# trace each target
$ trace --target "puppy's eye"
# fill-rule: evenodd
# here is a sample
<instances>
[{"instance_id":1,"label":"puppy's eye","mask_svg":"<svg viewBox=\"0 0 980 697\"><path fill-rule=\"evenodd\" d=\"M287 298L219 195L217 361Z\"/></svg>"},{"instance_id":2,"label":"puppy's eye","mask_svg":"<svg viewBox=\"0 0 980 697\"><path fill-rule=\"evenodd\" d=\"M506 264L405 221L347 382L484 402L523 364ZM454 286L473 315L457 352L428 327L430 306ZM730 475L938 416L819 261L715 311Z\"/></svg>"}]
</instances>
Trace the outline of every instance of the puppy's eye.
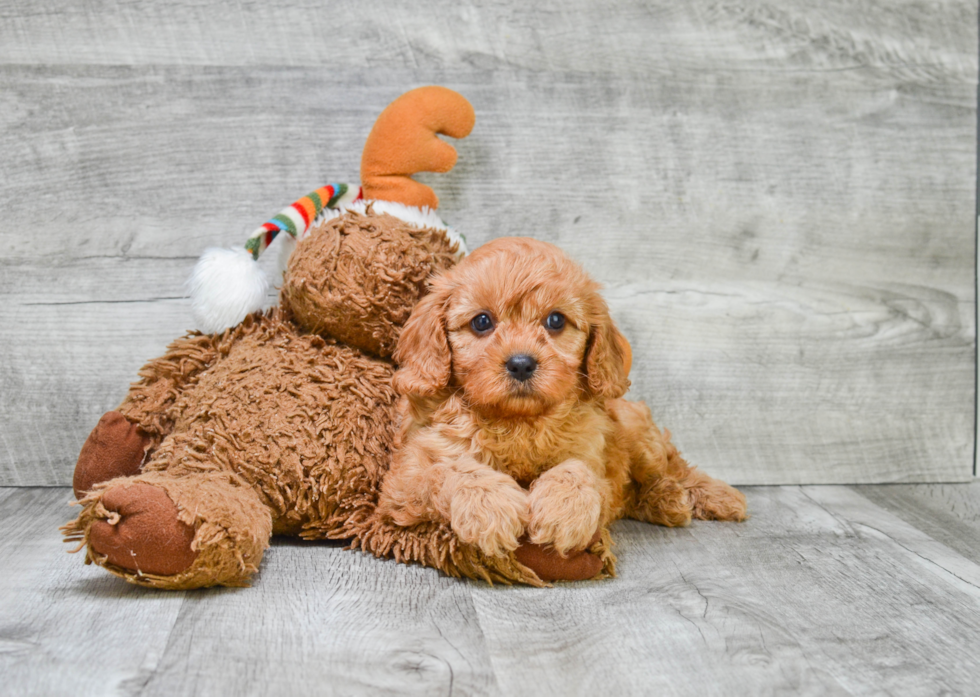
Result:
<instances>
[{"instance_id":1,"label":"puppy's eye","mask_svg":"<svg viewBox=\"0 0 980 697\"><path fill-rule=\"evenodd\" d=\"M562 313L556 311L549 314L545 322L547 328L553 331L560 331L565 326L566 318Z\"/></svg>"},{"instance_id":2,"label":"puppy's eye","mask_svg":"<svg viewBox=\"0 0 980 697\"><path fill-rule=\"evenodd\" d=\"M489 332L495 327L492 319L488 313L482 312L475 316L470 323L471 329L478 334L485 334Z\"/></svg>"}]
</instances>

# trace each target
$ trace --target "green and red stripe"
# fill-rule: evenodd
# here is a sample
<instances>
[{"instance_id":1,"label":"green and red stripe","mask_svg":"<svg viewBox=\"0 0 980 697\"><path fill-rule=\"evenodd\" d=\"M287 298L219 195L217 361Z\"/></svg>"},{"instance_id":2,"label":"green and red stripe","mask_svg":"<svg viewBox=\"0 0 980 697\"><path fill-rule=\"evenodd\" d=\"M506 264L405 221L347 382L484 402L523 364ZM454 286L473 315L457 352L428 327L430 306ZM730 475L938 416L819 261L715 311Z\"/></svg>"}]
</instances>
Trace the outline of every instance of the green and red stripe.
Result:
<instances>
[{"instance_id":1,"label":"green and red stripe","mask_svg":"<svg viewBox=\"0 0 980 697\"><path fill-rule=\"evenodd\" d=\"M245 247L256 261L281 231L285 231L296 239L302 238L319 215L325 209L337 208L362 198L361 188L342 183L335 183L321 187L295 202L265 223L247 240Z\"/></svg>"}]
</instances>

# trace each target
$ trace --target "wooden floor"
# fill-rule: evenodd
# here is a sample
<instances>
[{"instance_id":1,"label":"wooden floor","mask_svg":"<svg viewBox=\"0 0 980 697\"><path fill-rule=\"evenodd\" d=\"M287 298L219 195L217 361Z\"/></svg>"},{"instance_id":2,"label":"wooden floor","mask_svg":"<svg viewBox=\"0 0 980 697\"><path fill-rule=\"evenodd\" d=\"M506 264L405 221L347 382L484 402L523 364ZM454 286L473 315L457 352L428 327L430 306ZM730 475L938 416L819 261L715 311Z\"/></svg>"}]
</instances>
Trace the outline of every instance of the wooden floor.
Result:
<instances>
[{"instance_id":1,"label":"wooden floor","mask_svg":"<svg viewBox=\"0 0 980 697\"><path fill-rule=\"evenodd\" d=\"M746 489L754 518L742 525L702 523L674 531L628 521L616 524L619 578L543 589L485 586L343 550L339 545L280 539L273 545L253 588L161 593L133 587L66 553L56 528L72 516L66 488L0 488L0 636L0 694L41 695L363 694L488 695L977 694L980 666L980 483L949 485L762 487Z\"/></svg>"}]
</instances>

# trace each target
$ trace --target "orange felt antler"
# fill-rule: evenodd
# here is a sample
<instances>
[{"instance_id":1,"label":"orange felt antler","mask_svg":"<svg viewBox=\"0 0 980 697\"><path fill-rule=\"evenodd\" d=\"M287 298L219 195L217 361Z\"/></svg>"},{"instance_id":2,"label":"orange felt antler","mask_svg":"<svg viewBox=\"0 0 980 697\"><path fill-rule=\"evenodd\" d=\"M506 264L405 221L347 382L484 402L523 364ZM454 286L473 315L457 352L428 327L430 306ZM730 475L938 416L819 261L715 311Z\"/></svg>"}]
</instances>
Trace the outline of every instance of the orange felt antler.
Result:
<instances>
[{"instance_id":1,"label":"orange felt antler","mask_svg":"<svg viewBox=\"0 0 980 697\"><path fill-rule=\"evenodd\" d=\"M471 131L475 122L474 110L468 101L459 94L445 87L429 86L409 91L392 102L379 116L366 141L361 160L361 184L364 198L398 202L411 206L436 208L439 200L430 187L414 181L410 175L419 172L448 172L456 164L457 152L452 146L438 138L437 133L456 138L466 137Z\"/></svg>"}]
</instances>

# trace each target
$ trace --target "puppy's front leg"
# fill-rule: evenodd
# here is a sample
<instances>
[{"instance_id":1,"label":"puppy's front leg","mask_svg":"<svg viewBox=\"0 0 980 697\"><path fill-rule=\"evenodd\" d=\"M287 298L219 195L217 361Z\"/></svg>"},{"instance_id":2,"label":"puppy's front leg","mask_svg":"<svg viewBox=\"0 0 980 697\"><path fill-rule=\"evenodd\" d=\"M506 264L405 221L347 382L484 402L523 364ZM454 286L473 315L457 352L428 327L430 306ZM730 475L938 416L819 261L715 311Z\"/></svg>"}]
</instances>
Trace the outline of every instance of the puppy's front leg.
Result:
<instances>
[{"instance_id":1,"label":"puppy's front leg","mask_svg":"<svg viewBox=\"0 0 980 697\"><path fill-rule=\"evenodd\" d=\"M580 550L586 547L598 528L602 512L604 480L599 477L581 460L569 459L545 472L532 483L528 502L530 511L529 534L531 542L537 544L551 544L562 556L573 550Z\"/></svg>"},{"instance_id":2,"label":"puppy's front leg","mask_svg":"<svg viewBox=\"0 0 980 697\"><path fill-rule=\"evenodd\" d=\"M527 494L512 477L497 471L472 459L464 458L442 464L445 470L444 482L434 501L439 512L450 521L451 526L461 541L479 546L484 553L493 556L500 556L516 549L528 521L528 505Z\"/></svg>"},{"instance_id":3,"label":"puppy's front leg","mask_svg":"<svg viewBox=\"0 0 980 697\"><path fill-rule=\"evenodd\" d=\"M383 483L378 510L399 525L410 526L427 520L448 522L461 541L478 546L488 556L501 556L516 549L527 524L528 516L527 494L513 478L479 462L465 453L455 452L450 447L427 447L424 437L397 453Z\"/></svg>"}]
</instances>

